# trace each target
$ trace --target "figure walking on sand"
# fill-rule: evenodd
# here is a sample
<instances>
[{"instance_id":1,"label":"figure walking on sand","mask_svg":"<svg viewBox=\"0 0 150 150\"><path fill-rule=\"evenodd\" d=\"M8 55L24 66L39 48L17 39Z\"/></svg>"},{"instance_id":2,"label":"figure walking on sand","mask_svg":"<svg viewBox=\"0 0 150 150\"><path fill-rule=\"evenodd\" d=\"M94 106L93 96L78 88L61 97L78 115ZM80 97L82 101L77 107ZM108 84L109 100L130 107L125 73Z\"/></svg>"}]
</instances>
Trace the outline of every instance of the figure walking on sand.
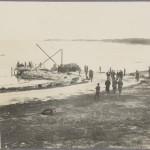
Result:
<instances>
[{"instance_id":1,"label":"figure walking on sand","mask_svg":"<svg viewBox=\"0 0 150 150\"><path fill-rule=\"evenodd\" d=\"M112 69L110 66L110 71L109 71L111 75Z\"/></svg>"},{"instance_id":2,"label":"figure walking on sand","mask_svg":"<svg viewBox=\"0 0 150 150\"><path fill-rule=\"evenodd\" d=\"M107 80L105 82L106 89L107 95L109 92L109 90L111 83L108 77Z\"/></svg>"},{"instance_id":3,"label":"figure walking on sand","mask_svg":"<svg viewBox=\"0 0 150 150\"><path fill-rule=\"evenodd\" d=\"M124 67L124 77L126 74L126 69Z\"/></svg>"},{"instance_id":4,"label":"figure walking on sand","mask_svg":"<svg viewBox=\"0 0 150 150\"><path fill-rule=\"evenodd\" d=\"M109 79L110 81L110 74L109 70L106 74L108 80Z\"/></svg>"},{"instance_id":5,"label":"figure walking on sand","mask_svg":"<svg viewBox=\"0 0 150 150\"><path fill-rule=\"evenodd\" d=\"M88 70L88 66L85 65L84 68L85 75L87 78Z\"/></svg>"},{"instance_id":6,"label":"figure walking on sand","mask_svg":"<svg viewBox=\"0 0 150 150\"><path fill-rule=\"evenodd\" d=\"M113 92L114 95L116 93L117 85L117 80L114 78L112 82Z\"/></svg>"},{"instance_id":7,"label":"figure walking on sand","mask_svg":"<svg viewBox=\"0 0 150 150\"><path fill-rule=\"evenodd\" d=\"M101 65L99 68L99 72L101 73Z\"/></svg>"},{"instance_id":8,"label":"figure walking on sand","mask_svg":"<svg viewBox=\"0 0 150 150\"><path fill-rule=\"evenodd\" d=\"M91 69L89 72L89 77L92 83L93 77L93 71Z\"/></svg>"},{"instance_id":9,"label":"figure walking on sand","mask_svg":"<svg viewBox=\"0 0 150 150\"><path fill-rule=\"evenodd\" d=\"M120 95L122 93L122 89L123 83L120 77L118 83L118 88Z\"/></svg>"},{"instance_id":10,"label":"figure walking on sand","mask_svg":"<svg viewBox=\"0 0 150 150\"><path fill-rule=\"evenodd\" d=\"M99 99L100 89L99 83L98 83L95 89L96 89L96 93L94 99L94 100Z\"/></svg>"},{"instance_id":11,"label":"figure walking on sand","mask_svg":"<svg viewBox=\"0 0 150 150\"><path fill-rule=\"evenodd\" d=\"M139 72L137 69L135 75L137 81L139 81L139 76L140 78Z\"/></svg>"}]
</instances>

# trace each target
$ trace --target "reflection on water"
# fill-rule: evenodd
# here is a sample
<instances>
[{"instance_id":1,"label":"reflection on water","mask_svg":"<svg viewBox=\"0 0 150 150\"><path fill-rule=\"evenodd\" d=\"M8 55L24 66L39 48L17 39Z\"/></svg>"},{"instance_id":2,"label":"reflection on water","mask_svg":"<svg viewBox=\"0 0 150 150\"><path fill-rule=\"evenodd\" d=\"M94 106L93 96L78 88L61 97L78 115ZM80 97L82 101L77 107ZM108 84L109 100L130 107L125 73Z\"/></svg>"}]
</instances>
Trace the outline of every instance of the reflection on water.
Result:
<instances>
[{"instance_id":1,"label":"reflection on water","mask_svg":"<svg viewBox=\"0 0 150 150\"><path fill-rule=\"evenodd\" d=\"M0 85L2 86L6 85L7 86L19 84L28 83L30 82L30 80L26 80L18 78L14 77L16 76L11 77L7 76L0 76Z\"/></svg>"},{"instance_id":2,"label":"reflection on water","mask_svg":"<svg viewBox=\"0 0 150 150\"><path fill-rule=\"evenodd\" d=\"M13 76L14 77L0 77L0 87L7 87L5 88L10 87L18 87L31 86L35 85L40 84L51 82L50 80L26 80L17 78Z\"/></svg>"}]
</instances>

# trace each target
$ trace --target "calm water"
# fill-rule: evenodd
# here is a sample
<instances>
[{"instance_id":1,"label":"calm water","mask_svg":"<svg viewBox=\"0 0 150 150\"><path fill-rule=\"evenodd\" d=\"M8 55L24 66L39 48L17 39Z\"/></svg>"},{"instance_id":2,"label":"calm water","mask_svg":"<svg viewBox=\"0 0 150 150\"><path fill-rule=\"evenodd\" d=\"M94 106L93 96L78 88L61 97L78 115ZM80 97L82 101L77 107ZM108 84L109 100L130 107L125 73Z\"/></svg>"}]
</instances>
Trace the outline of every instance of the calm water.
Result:
<instances>
[{"instance_id":1,"label":"calm water","mask_svg":"<svg viewBox=\"0 0 150 150\"><path fill-rule=\"evenodd\" d=\"M100 65L103 71L107 71L111 67L117 70L121 69L126 68L127 72L132 72L136 70L146 70L150 64L150 46L140 45L118 44L114 43L94 42L89 42L83 41L79 42L71 41L48 41L44 42L38 41L1 41L0 44L0 50L1 54L6 54L0 57L0 69L1 67L0 75L1 79L5 77L10 77L10 68L15 66L18 61L23 62L27 61L27 62L32 60L37 65L41 62L46 61L47 57L34 43L38 43L50 56L60 49L63 49L64 57L63 62L66 63L71 63L71 62L79 64L83 68L84 65L88 65L90 69L97 71ZM60 65L60 60L61 56L59 52L53 59ZM49 68L53 65L52 61L49 61L44 65ZM8 82L12 81L9 78Z\"/></svg>"}]
</instances>

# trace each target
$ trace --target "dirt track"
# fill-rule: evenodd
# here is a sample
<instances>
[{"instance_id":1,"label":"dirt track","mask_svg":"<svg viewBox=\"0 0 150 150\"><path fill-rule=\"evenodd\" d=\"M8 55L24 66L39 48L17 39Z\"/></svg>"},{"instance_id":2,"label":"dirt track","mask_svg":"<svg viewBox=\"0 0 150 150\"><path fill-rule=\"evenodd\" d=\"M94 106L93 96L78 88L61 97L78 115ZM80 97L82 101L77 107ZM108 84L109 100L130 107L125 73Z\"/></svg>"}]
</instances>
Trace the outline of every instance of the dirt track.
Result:
<instances>
[{"instance_id":1,"label":"dirt track","mask_svg":"<svg viewBox=\"0 0 150 150\"><path fill-rule=\"evenodd\" d=\"M55 100L50 100L43 102L39 99L33 100L29 102L22 104L14 104L6 106L1 107L0 110L2 140L3 147L14 148L50 148L55 147L68 148L75 147L81 148L116 147L141 148L150 148L150 107L149 109L150 101L150 94L149 92L150 88L150 84L145 83L141 83L141 84L130 87L124 89L122 95L117 94L115 95L112 94L108 95L102 92L100 100L96 101L93 100L93 94L89 94L85 95L68 97L67 99ZM52 116L44 116L39 114L42 110L48 108L53 109L54 113Z\"/></svg>"}]
</instances>

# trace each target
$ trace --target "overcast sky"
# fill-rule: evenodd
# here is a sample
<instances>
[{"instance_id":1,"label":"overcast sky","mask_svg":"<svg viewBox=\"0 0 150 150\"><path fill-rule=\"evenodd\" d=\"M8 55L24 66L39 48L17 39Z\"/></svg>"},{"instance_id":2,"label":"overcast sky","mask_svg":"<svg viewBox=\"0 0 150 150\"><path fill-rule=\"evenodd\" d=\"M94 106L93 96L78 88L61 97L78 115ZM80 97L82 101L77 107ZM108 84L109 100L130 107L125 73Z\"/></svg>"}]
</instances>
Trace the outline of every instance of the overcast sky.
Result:
<instances>
[{"instance_id":1,"label":"overcast sky","mask_svg":"<svg viewBox=\"0 0 150 150\"><path fill-rule=\"evenodd\" d=\"M133 38L131 37L140 38L150 38L150 3L146 2L92 2L56 2L0 2L0 40L35 40L58 39L93 39L116 38Z\"/></svg>"}]
</instances>

